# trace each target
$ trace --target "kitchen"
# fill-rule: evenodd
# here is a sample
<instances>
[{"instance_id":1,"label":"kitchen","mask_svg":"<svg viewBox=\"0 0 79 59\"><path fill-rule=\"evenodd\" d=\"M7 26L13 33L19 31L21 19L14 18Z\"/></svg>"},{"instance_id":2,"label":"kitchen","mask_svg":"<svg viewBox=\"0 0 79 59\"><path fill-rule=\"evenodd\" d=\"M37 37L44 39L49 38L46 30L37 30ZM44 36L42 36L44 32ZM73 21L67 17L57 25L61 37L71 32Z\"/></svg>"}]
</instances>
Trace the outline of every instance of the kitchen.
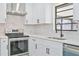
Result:
<instances>
[{"instance_id":1,"label":"kitchen","mask_svg":"<svg viewBox=\"0 0 79 59\"><path fill-rule=\"evenodd\" d=\"M78 21L79 17L78 15L79 13L78 14L79 7L79 3L0 3L0 7L2 12L0 14L0 30L1 28L0 33L0 56L79 56L79 35L78 37L79 33L79 19Z\"/></svg>"}]
</instances>

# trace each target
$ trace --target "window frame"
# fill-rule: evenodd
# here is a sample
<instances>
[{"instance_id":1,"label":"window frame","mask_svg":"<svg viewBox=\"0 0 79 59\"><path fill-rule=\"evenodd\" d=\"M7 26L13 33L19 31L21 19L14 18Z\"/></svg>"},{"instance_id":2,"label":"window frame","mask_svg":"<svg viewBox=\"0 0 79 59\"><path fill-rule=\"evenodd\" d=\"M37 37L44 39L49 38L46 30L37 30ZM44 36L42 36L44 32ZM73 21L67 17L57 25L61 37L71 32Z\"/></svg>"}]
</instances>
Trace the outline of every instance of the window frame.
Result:
<instances>
[{"instance_id":1,"label":"window frame","mask_svg":"<svg viewBox=\"0 0 79 59\"><path fill-rule=\"evenodd\" d=\"M73 15L69 15L60 17L58 17L57 13L61 13L61 12L73 10L73 8L69 8L69 9L62 10L58 12L57 9L65 7L72 5L74 4L72 3L63 3L63 4L56 6L55 7L55 27L56 33L58 31L62 31L60 30L65 31L76 31L78 30L74 30L73 27L74 24L78 24L72 21L74 20L69 17L73 17ZM65 18L69 18L67 19L71 21L71 23L67 23L65 24L65 23L60 23L59 26L60 24L60 29L57 29L58 23L57 24L57 19L61 19L62 21L63 22L63 21ZM67 29L63 30L62 26L65 25L69 25L68 24L71 25L71 29L69 30ZM61 30L61 28L62 28L62 29Z\"/></svg>"}]
</instances>

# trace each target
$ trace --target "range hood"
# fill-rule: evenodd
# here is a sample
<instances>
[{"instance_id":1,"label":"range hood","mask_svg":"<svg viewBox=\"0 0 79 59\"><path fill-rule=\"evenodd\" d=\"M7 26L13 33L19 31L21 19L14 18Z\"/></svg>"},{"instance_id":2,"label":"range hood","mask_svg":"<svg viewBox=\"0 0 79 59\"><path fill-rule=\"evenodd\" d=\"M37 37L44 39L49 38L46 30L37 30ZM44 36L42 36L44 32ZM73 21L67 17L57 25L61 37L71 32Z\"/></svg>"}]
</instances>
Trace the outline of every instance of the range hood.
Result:
<instances>
[{"instance_id":1,"label":"range hood","mask_svg":"<svg viewBox=\"0 0 79 59\"><path fill-rule=\"evenodd\" d=\"M24 5L25 7L25 3L23 6L21 3L15 3L17 4L13 3L8 6L6 7L11 8L7 10L7 14L16 15L18 15L23 16L27 14L25 10L25 9ZM22 6L23 8L21 8ZM20 9L21 9L21 10L20 11Z\"/></svg>"},{"instance_id":2,"label":"range hood","mask_svg":"<svg viewBox=\"0 0 79 59\"><path fill-rule=\"evenodd\" d=\"M16 11L7 11L7 14L14 15L25 16L27 13L26 12Z\"/></svg>"}]
</instances>

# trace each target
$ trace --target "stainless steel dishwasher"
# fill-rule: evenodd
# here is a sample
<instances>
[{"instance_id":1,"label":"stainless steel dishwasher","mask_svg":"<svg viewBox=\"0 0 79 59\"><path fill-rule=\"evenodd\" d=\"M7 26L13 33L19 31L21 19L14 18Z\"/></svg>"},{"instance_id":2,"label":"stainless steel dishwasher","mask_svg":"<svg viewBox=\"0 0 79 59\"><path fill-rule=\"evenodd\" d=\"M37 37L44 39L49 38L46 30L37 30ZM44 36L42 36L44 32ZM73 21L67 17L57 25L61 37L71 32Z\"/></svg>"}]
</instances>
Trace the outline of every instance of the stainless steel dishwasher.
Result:
<instances>
[{"instance_id":1,"label":"stainless steel dishwasher","mask_svg":"<svg viewBox=\"0 0 79 59\"><path fill-rule=\"evenodd\" d=\"M79 46L68 44L64 44L63 52L63 56L79 56Z\"/></svg>"}]
</instances>

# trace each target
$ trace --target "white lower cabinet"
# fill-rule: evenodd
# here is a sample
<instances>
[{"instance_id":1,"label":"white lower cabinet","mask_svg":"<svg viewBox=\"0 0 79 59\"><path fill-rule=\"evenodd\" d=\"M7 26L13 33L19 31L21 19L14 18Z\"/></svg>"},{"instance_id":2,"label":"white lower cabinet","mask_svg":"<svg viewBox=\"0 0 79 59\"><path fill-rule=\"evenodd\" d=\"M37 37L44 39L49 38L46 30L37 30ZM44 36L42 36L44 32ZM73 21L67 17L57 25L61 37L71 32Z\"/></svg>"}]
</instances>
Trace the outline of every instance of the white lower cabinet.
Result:
<instances>
[{"instance_id":1,"label":"white lower cabinet","mask_svg":"<svg viewBox=\"0 0 79 59\"><path fill-rule=\"evenodd\" d=\"M8 39L6 38L0 38L0 56L8 56Z\"/></svg>"},{"instance_id":2,"label":"white lower cabinet","mask_svg":"<svg viewBox=\"0 0 79 59\"><path fill-rule=\"evenodd\" d=\"M30 38L29 41L29 55L34 56L39 55L37 53L38 49L37 48L38 44L37 43L37 39L35 38Z\"/></svg>"},{"instance_id":3,"label":"white lower cabinet","mask_svg":"<svg viewBox=\"0 0 79 59\"><path fill-rule=\"evenodd\" d=\"M43 48L41 48L43 53L42 54L42 55L47 56L62 56L63 54L63 44L59 42L47 40L45 39L39 39L39 40L38 44L39 42L42 47Z\"/></svg>"},{"instance_id":4,"label":"white lower cabinet","mask_svg":"<svg viewBox=\"0 0 79 59\"><path fill-rule=\"evenodd\" d=\"M63 44L55 41L51 41L49 40L43 39L32 37L29 39L29 55L32 56L62 56L63 54Z\"/></svg>"}]
</instances>

